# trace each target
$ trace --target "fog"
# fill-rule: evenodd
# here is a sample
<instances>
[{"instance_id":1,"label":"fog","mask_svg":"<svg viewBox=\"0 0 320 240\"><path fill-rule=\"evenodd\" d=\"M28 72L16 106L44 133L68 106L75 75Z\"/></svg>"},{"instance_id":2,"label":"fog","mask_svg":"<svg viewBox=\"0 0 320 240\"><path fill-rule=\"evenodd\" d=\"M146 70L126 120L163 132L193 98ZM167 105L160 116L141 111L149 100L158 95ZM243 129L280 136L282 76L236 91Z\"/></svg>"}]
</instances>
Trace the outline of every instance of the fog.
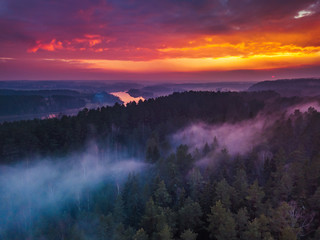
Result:
<instances>
[{"instance_id":1,"label":"fog","mask_svg":"<svg viewBox=\"0 0 320 240\"><path fill-rule=\"evenodd\" d=\"M231 155L240 154L244 154L251 150L255 146L265 140L263 134L265 129L273 123L273 120L261 117L258 117L252 120L243 121L239 123L233 124L228 123L224 124L216 125L209 125L205 123L199 123L193 124L173 135L173 141L182 143L187 145L191 147L191 150L195 150L196 148L201 149L207 144L211 144L214 142L214 138L216 138L219 150L226 149Z\"/></svg>"},{"instance_id":2,"label":"fog","mask_svg":"<svg viewBox=\"0 0 320 240\"><path fill-rule=\"evenodd\" d=\"M41 215L55 214L70 202L80 209L84 204L85 198L89 193L95 191L111 180L116 190L130 173L142 171L149 166L140 159L135 159L125 155L113 154L107 151L107 156L102 157L94 150L88 149L82 154L75 154L59 159L48 158L44 159L37 159L30 161L23 159L18 163L11 165L0 165L0 234L10 228L14 229L17 225L21 229L30 224ZM231 156L248 154L253 148L266 142L268 138L268 130L279 118L284 116L289 117L297 109L303 112L308 111L310 106L319 111L320 105L316 102L310 102L288 107L278 112L270 114L261 113L254 118L236 123L227 123L211 125L203 122L195 122L170 136L171 144L175 147L181 144L186 144L190 147L190 151L202 150L207 142L214 150L214 154L204 156L196 164L207 164L215 159L225 148ZM267 155L269 152L261 152Z\"/></svg>"},{"instance_id":3,"label":"fog","mask_svg":"<svg viewBox=\"0 0 320 240\"><path fill-rule=\"evenodd\" d=\"M191 152L199 151L203 150L206 144L214 150L209 154L200 159L196 164L199 165L204 165L211 164L221 157L219 155L222 151L226 151L231 157L235 157L237 155L244 155L248 153L258 146L262 146L268 140L272 125L278 120L282 118L290 118L294 113L297 110L303 113L308 111L310 107L320 112L320 104L315 101L311 101L294 105L273 113L266 113L263 111L254 118L235 123L209 124L202 122L193 123L177 132L170 137L170 141L173 146L184 144L188 145ZM266 157L271 157L270 152L262 148L258 154L264 161Z\"/></svg>"},{"instance_id":4,"label":"fog","mask_svg":"<svg viewBox=\"0 0 320 240\"><path fill-rule=\"evenodd\" d=\"M111 179L115 183L119 183L125 179L129 173L140 171L146 167L144 163L135 159L130 158L126 158L116 161L112 161L112 155L102 160L97 154L91 153L82 154L78 154L62 159L38 159L29 164L26 160L21 163L9 166L0 165L0 233L7 228L18 226L25 224L31 224L32 220L43 214L53 214L71 201L76 202L79 208L84 194L93 191Z\"/></svg>"},{"instance_id":5,"label":"fog","mask_svg":"<svg viewBox=\"0 0 320 240\"><path fill-rule=\"evenodd\" d=\"M303 113L304 112L306 112L310 109L308 108L312 108L319 112L320 110L320 106L319 102L315 101L311 101L313 102L309 102L298 104L288 108L286 112L287 112L287 116L290 116L292 114L297 110L298 110Z\"/></svg>"}]
</instances>

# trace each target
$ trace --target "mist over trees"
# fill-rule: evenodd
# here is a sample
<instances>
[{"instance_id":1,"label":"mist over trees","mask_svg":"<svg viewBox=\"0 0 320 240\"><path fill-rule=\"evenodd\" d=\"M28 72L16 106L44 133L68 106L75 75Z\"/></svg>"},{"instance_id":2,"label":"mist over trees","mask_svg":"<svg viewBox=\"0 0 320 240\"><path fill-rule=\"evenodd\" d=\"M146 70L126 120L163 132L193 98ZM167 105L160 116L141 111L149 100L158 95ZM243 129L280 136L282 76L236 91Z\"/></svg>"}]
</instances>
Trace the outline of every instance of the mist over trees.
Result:
<instances>
[{"instance_id":1,"label":"mist over trees","mask_svg":"<svg viewBox=\"0 0 320 240\"><path fill-rule=\"evenodd\" d=\"M58 189L67 184L58 182L57 177L44 177L54 170L69 177L70 169L77 169L74 175L89 176L91 180L97 175L96 168L83 168L83 155L89 151L93 152L92 157L106 172L105 176L118 164L128 165L127 158L135 158L134 162L144 165L113 177L102 177L98 181L80 188L85 182L75 179L73 185L80 191L73 191L67 188L54 204L46 204L44 209L37 209L33 201L41 201L41 197L30 196L33 192L26 191L24 195L16 194L11 178L0 178L1 206L0 239L64 239L161 240L180 239L184 240L207 239L221 240L228 239L279 239L283 240L304 239L320 239L320 113L313 108L303 111L298 110L288 114L285 110L299 107L305 100L301 98L284 98L273 92L225 92L185 92L137 103L130 103L126 107L117 103L112 107L104 107L94 110L83 110L73 117L64 116L59 119L35 120L0 124L0 173L3 177L8 168L25 170L29 174L39 166L39 160L50 158L50 163L43 163L48 174L34 175L34 181L43 182L44 186L54 186ZM70 154L79 154L70 165ZM238 145L242 142L246 143L243 152ZM14 208L18 200L21 208ZM6 189L12 187L11 192Z\"/></svg>"}]
</instances>

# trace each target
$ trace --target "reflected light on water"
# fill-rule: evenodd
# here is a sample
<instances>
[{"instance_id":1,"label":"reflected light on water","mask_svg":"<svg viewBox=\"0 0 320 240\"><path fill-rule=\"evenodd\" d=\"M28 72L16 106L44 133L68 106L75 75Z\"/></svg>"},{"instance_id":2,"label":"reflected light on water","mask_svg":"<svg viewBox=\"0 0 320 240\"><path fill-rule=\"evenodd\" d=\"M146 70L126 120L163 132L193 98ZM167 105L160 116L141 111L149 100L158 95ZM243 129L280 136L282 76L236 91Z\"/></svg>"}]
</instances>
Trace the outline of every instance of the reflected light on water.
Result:
<instances>
[{"instance_id":1,"label":"reflected light on water","mask_svg":"<svg viewBox=\"0 0 320 240\"><path fill-rule=\"evenodd\" d=\"M125 105L127 105L127 103L132 102L133 102L133 101L137 103L141 100L143 101L146 100L142 97L134 97L130 96L127 92L112 92L114 93L109 93L115 96L120 98L120 100L124 102Z\"/></svg>"}]
</instances>

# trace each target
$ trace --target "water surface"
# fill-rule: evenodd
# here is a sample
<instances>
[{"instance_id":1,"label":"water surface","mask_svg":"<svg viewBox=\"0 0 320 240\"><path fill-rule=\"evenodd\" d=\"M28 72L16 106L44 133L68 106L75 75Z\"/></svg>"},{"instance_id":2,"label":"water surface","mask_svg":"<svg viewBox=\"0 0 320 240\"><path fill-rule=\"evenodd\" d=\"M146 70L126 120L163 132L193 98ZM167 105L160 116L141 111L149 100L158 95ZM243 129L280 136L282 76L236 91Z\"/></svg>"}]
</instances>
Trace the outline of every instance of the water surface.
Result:
<instances>
[{"instance_id":1,"label":"water surface","mask_svg":"<svg viewBox=\"0 0 320 240\"><path fill-rule=\"evenodd\" d=\"M143 101L146 100L142 97L133 97L126 92L112 92L114 93L109 93L120 98L120 100L124 102L125 105L130 102L134 102L133 101L137 103L141 100Z\"/></svg>"}]
</instances>

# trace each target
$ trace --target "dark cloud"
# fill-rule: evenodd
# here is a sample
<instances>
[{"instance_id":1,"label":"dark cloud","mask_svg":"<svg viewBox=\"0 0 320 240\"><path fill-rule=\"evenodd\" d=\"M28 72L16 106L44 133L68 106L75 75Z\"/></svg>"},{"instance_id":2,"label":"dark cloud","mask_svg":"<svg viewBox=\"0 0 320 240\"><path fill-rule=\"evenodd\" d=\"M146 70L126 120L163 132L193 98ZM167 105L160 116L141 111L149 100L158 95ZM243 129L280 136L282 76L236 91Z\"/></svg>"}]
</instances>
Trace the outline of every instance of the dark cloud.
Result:
<instances>
[{"instance_id":1,"label":"dark cloud","mask_svg":"<svg viewBox=\"0 0 320 240\"><path fill-rule=\"evenodd\" d=\"M21 21L12 20L4 19L0 19L0 26L1 32L0 37L0 41L7 41L9 42L13 41L22 42L28 42L33 41L35 40L31 34L25 30L25 23Z\"/></svg>"},{"instance_id":2,"label":"dark cloud","mask_svg":"<svg viewBox=\"0 0 320 240\"><path fill-rule=\"evenodd\" d=\"M195 33L216 34L233 31L237 29L251 29L281 21L285 24L285 20L294 16L300 10L308 8L315 0L285 0L281 1L275 0L179 0L141 0L137 1L131 0L111 0L107 1L99 0L27 0L3 0L1 6L3 6L0 16L2 32L6 31L8 35L19 36L30 35L35 38L58 37L73 38L92 32L106 36L111 35L120 39L129 39L135 34L151 33L156 34L191 34Z\"/></svg>"},{"instance_id":3,"label":"dark cloud","mask_svg":"<svg viewBox=\"0 0 320 240\"><path fill-rule=\"evenodd\" d=\"M235 49L237 44L244 44L249 41L274 42L286 45L294 44L298 47L319 46L319 40L313 36L319 34L318 25L320 18L318 0L192 0L27 0L0 0L0 57L10 57L19 59L85 59L135 60L134 61L174 57L213 57L219 55L216 47L204 54L206 49L191 56L181 55L179 50L177 55L171 55L167 52L158 51L158 49L173 48L186 48L208 44L205 36L212 36L217 39L217 43L230 43ZM66 69L63 64L56 65L43 63L43 74L50 72L52 78L58 74L56 70L61 71L59 75L65 74L75 76L78 69ZM21 71L32 78L38 64L27 67L26 63L19 62ZM312 9L312 14L299 19L294 19L299 11ZM234 52L229 54L228 47L220 47L224 53L220 56L233 56ZM282 33L292 33L293 37L282 41ZM4 71L9 77L14 70L10 64L6 63L9 70ZM94 36L96 43L92 44L90 36ZM105 75L97 73L98 78ZM87 76L91 76L92 72L88 72ZM189 44L196 41L195 45ZM242 56L247 54L241 52Z\"/></svg>"}]
</instances>

